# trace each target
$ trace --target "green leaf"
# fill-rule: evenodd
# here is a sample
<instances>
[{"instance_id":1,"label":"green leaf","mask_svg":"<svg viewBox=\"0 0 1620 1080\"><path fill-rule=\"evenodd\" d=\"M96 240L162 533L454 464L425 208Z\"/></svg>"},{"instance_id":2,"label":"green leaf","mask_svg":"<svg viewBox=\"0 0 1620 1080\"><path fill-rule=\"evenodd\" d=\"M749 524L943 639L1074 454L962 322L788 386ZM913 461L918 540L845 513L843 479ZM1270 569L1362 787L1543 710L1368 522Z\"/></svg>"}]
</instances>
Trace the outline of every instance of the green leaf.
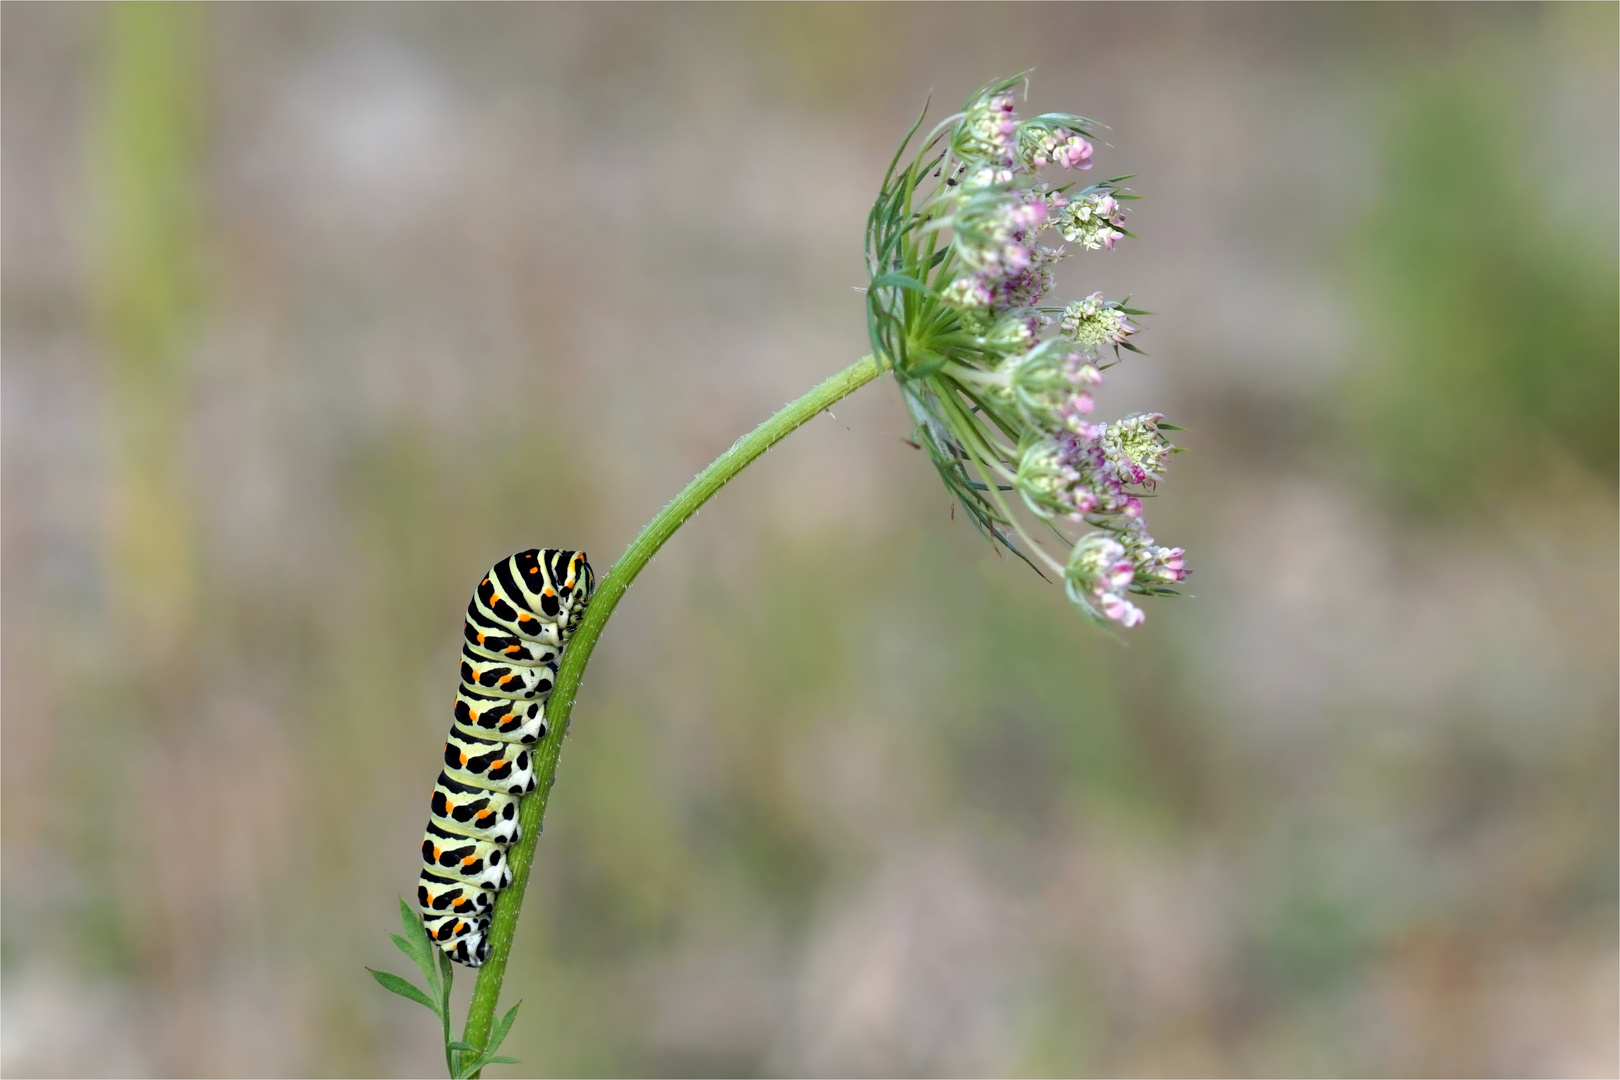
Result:
<instances>
[{"instance_id":1,"label":"green leaf","mask_svg":"<svg viewBox=\"0 0 1620 1080\"><path fill-rule=\"evenodd\" d=\"M519 1000L498 1023L492 1035L488 1049L491 1053L498 1049L512 1026L522 1002Z\"/></svg>"},{"instance_id":2,"label":"green leaf","mask_svg":"<svg viewBox=\"0 0 1620 1080\"><path fill-rule=\"evenodd\" d=\"M920 126L927 112L932 95L925 99L925 103L916 120L908 131L898 147L885 174L882 186L886 188L893 175L894 169L903 154L906 147Z\"/></svg>"},{"instance_id":3,"label":"green leaf","mask_svg":"<svg viewBox=\"0 0 1620 1080\"><path fill-rule=\"evenodd\" d=\"M456 1076L456 1080L468 1080L475 1075L485 1066L489 1064L506 1064L517 1063L517 1059L509 1057L490 1054L484 1054L463 1065L461 1069Z\"/></svg>"},{"instance_id":4,"label":"green leaf","mask_svg":"<svg viewBox=\"0 0 1620 1080\"><path fill-rule=\"evenodd\" d=\"M454 966L448 954L441 950L436 950L439 963L439 969L442 976L442 999L447 1016L453 982Z\"/></svg>"},{"instance_id":5,"label":"green leaf","mask_svg":"<svg viewBox=\"0 0 1620 1080\"><path fill-rule=\"evenodd\" d=\"M891 272L872 280L870 284L874 288L884 286L895 286L920 292L926 295L934 295L933 291L921 282L909 276L896 272Z\"/></svg>"},{"instance_id":6,"label":"green leaf","mask_svg":"<svg viewBox=\"0 0 1620 1080\"><path fill-rule=\"evenodd\" d=\"M497 1064L517 1063L517 1059L494 1055L511 1029L522 1002L518 1001L498 1022L492 1031L488 1047L482 1051L463 1042L448 1043L448 1049L476 1055L471 1061L463 1063L456 1074L457 1080L465 1080L475 1075L487 1064Z\"/></svg>"},{"instance_id":7,"label":"green leaf","mask_svg":"<svg viewBox=\"0 0 1620 1080\"><path fill-rule=\"evenodd\" d=\"M396 946L412 960L423 974L427 985L436 997L441 994L441 982L433 956L436 950L428 936L421 919L401 896L399 900L402 924L405 934L403 938L398 935L390 935Z\"/></svg>"},{"instance_id":8,"label":"green leaf","mask_svg":"<svg viewBox=\"0 0 1620 1080\"><path fill-rule=\"evenodd\" d=\"M905 372L908 377L919 379L928 377L941 369L946 361L946 357L920 347L914 347L911 351L910 361Z\"/></svg>"},{"instance_id":9,"label":"green leaf","mask_svg":"<svg viewBox=\"0 0 1620 1080\"><path fill-rule=\"evenodd\" d=\"M373 969L366 968L381 986L389 991L425 1006L437 1015L441 1015L439 1007L427 994L404 978L394 974Z\"/></svg>"},{"instance_id":10,"label":"green leaf","mask_svg":"<svg viewBox=\"0 0 1620 1080\"><path fill-rule=\"evenodd\" d=\"M414 942L402 938L397 934L389 934L389 938L394 939L395 946L399 946L399 950L409 957L428 984L429 991L433 991L433 997L443 996L439 984L439 973L433 971L433 957L424 957Z\"/></svg>"}]
</instances>

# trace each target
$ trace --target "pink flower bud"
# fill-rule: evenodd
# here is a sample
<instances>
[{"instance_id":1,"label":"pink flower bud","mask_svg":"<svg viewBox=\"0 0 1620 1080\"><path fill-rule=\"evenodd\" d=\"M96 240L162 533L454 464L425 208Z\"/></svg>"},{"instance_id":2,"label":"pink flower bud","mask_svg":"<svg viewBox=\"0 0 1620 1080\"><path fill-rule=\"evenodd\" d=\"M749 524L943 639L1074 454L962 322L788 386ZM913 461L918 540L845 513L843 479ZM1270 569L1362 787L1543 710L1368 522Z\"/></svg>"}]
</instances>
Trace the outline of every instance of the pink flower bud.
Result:
<instances>
[{"instance_id":1,"label":"pink flower bud","mask_svg":"<svg viewBox=\"0 0 1620 1080\"><path fill-rule=\"evenodd\" d=\"M1078 135L1071 135L1068 140L1053 151L1053 161L1066 169L1079 169L1083 170L1091 168L1092 145Z\"/></svg>"},{"instance_id":2,"label":"pink flower bud","mask_svg":"<svg viewBox=\"0 0 1620 1080\"><path fill-rule=\"evenodd\" d=\"M1139 625L1145 620L1145 615L1132 603L1113 593L1101 593L1097 598L1099 607L1108 619L1119 622L1122 626L1129 628Z\"/></svg>"}]
</instances>

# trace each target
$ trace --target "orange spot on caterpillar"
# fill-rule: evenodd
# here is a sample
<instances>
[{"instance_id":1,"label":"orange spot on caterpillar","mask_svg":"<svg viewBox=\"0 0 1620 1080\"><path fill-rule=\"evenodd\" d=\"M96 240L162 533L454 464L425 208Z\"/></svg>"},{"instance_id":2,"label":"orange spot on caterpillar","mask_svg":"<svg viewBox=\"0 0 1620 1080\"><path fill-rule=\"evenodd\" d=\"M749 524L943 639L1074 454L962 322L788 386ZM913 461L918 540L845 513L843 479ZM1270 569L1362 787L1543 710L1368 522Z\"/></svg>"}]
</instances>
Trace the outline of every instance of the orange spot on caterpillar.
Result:
<instances>
[{"instance_id":1,"label":"orange spot on caterpillar","mask_svg":"<svg viewBox=\"0 0 1620 1080\"><path fill-rule=\"evenodd\" d=\"M481 633L476 634L478 644L483 645L485 641L485 634Z\"/></svg>"},{"instance_id":2,"label":"orange spot on caterpillar","mask_svg":"<svg viewBox=\"0 0 1620 1080\"><path fill-rule=\"evenodd\" d=\"M439 861L441 849L438 846L434 845L432 849L434 861Z\"/></svg>"},{"instance_id":3,"label":"orange spot on caterpillar","mask_svg":"<svg viewBox=\"0 0 1620 1080\"><path fill-rule=\"evenodd\" d=\"M476 856L466 856L461 862L465 866L471 866L476 860Z\"/></svg>"},{"instance_id":4,"label":"orange spot on caterpillar","mask_svg":"<svg viewBox=\"0 0 1620 1080\"><path fill-rule=\"evenodd\" d=\"M494 761L491 765L491 770L499 769L507 763L503 760Z\"/></svg>"},{"instance_id":5,"label":"orange spot on caterpillar","mask_svg":"<svg viewBox=\"0 0 1620 1080\"><path fill-rule=\"evenodd\" d=\"M492 811L485 809L478 812L476 816L478 820L482 820L492 815Z\"/></svg>"},{"instance_id":6,"label":"orange spot on caterpillar","mask_svg":"<svg viewBox=\"0 0 1620 1080\"><path fill-rule=\"evenodd\" d=\"M467 763L468 759L464 751L459 753L460 764L464 767Z\"/></svg>"},{"instance_id":7,"label":"orange spot on caterpillar","mask_svg":"<svg viewBox=\"0 0 1620 1080\"><path fill-rule=\"evenodd\" d=\"M499 685L505 686L504 685L516 676L510 675L502 676L499 680Z\"/></svg>"},{"instance_id":8,"label":"orange spot on caterpillar","mask_svg":"<svg viewBox=\"0 0 1620 1080\"><path fill-rule=\"evenodd\" d=\"M520 612L518 616L518 620L520 624L527 622L533 617L528 614Z\"/></svg>"},{"instance_id":9,"label":"orange spot on caterpillar","mask_svg":"<svg viewBox=\"0 0 1620 1080\"><path fill-rule=\"evenodd\" d=\"M453 811L455 804L447 799L445 800L445 814L448 815Z\"/></svg>"},{"instance_id":10,"label":"orange spot on caterpillar","mask_svg":"<svg viewBox=\"0 0 1620 1080\"><path fill-rule=\"evenodd\" d=\"M555 595L554 590L549 586L543 591L543 595L547 597L551 597Z\"/></svg>"}]
</instances>

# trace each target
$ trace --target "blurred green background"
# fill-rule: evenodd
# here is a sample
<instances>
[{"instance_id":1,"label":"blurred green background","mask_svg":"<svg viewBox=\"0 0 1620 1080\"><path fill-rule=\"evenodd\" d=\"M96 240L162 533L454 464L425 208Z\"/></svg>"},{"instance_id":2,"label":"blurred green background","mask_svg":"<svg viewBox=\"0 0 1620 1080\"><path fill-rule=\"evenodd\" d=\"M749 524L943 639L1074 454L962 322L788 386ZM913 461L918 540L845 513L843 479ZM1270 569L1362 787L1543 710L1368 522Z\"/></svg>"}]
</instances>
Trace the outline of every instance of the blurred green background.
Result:
<instances>
[{"instance_id":1,"label":"blurred green background","mask_svg":"<svg viewBox=\"0 0 1620 1080\"><path fill-rule=\"evenodd\" d=\"M1077 110L1111 126L1096 175L1137 174L1136 243L1066 263L1059 294L1126 293L1158 314L1099 400L1103 416L1155 407L1191 430L1151 519L1160 540L1189 548L1196 599L1154 602L1126 645L1090 630L1060 595L954 520L889 383L872 385L762 459L674 539L622 605L586 678L504 994L525 1003L502 1075L1614 1075L1616 1054L1617 6L90 6L3 7L3 1039L7 1075L433 1075L440 1059L431 1018L374 987L361 965L394 967L395 895L410 892L469 588L495 558L531 544L585 547L602 570L688 477L774 408L864 352L861 226L892 146L930 91L942 116L991 77L1035 66L1028 111Z\"/></svg>"}]
</instances>

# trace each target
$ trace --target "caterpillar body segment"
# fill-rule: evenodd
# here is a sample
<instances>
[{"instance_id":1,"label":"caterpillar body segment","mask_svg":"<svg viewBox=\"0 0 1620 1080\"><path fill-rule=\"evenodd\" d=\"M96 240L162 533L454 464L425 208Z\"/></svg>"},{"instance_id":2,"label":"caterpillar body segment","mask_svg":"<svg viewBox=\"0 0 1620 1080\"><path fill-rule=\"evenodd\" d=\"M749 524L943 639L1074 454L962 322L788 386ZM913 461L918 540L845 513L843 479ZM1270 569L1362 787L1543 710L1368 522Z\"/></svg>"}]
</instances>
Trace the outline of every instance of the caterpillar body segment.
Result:
<instances>
[{"instance_id":1,"label":"caterpillar body segment","mask_svg":"<svg viewBox=\"0 0 1620 1080\"><path fill-rule=\"evenodd\" d=\"M515 842L522 835L518 820L518 796L465 784L453 779L441 771L430 802L431 822L445 832L507 844Z\"/></svg>"},{"instance_id":2,"label":"caterpillar body segment","mask_svg":"<svg viewBox=\"0 0 1620 1080\"><path fill-rule=\"evenodd\" d=\"M530 744L546 736L547 726L543 704L539 699L515 700L470 690L464 686L458 692L454 707L456 726L463 733L485 739Z\"/></svg>"},{"instance_id":3,"label":"caterpillar body segment","mask_svg":"<svg viewBox=\"0 0 1620 1080\"><path fill-rule=\"evenodd\" d=\"M443 758L444 775L460 783L515 795L524 795L535 788L535 779L531 752L525 745L485 739L465 734L458 725L453 727L446 741Z\"/></svg>"},{"instance_id":4,"label":"caterpillar body segment","mask_svg":"<svg viewBox=\"0 0 1620 1080\"><path fill-rule=\"evenodd\" d=\"M463 658L491 662L505 661L525 664L555 662L560 654L558 646L540 641L526 639L491 622L487 625L476 624L469 620L464 626Z\"/></svg>"},{"instance_id":5,"label":"caterpillar body segment","mask_svg":"<svg viewBox=\"0 0 1620 1080\"><path fill-rule=\"evenodd\" d=\"M510 870L505 858L506 844L450 833L429 822L422 845L422 854L426 869L460 880L476 887L498 891L510 883Z\"/></svg>"},{"instance_id":6,"label":"caterpillar body segment","mask_svg":"<svg viewBox=\"0 0 1620 1080\"><path fill-rule=\"evenodd\" d=\"M419 881L418 892L419 905L425 916L430 917L451 914L472 917L488 914L493 907L496 892L424 870Z\"/></svg>"},{"instance_id":7,"label":"caterpillar body segment","mask_svg":"<svg viewBox=\"0 0 1620 1080\"><path fill-rule=\"evenodd\" d=\"M479 656L464 645L460 668L462 684L486 695L529 699L548 694L554 682L556 670L551 663L538 664L527 662L522 663L504 658L494 659Z\"/></svg>"},{"instance_id":8,"label":"caterpillar body segment","mask_svg":"<svg viewBox=\"0 0 1620 1080\"><path fill-rule=\"evenodd\" d=\"M455 961L470 966L481 966L488 955L487 935L490 921L487 917L469 920L459 915L424 916L424 925L430 938Z\"/></svg>"},{"instance_id":9,"label":"caterpillar body segment","mask_svg":"<svg viewBox=\"0 0 1620 1080\"><path fill-rule=\"evenodd\" d=\"M478 584L467 610L453 720L430 803L430 818L422 845L423 866L418 885L418 903L428 935L453 961L477 968L487 960L489 919L498 893L512 881L506 850L522 836L517 814L521 797L536 787L532 746L548 733L545 709L564 647L582 618L594 586L594 574L583 552L533 548L496 563Z\"/></svg>"}]
</instances>

